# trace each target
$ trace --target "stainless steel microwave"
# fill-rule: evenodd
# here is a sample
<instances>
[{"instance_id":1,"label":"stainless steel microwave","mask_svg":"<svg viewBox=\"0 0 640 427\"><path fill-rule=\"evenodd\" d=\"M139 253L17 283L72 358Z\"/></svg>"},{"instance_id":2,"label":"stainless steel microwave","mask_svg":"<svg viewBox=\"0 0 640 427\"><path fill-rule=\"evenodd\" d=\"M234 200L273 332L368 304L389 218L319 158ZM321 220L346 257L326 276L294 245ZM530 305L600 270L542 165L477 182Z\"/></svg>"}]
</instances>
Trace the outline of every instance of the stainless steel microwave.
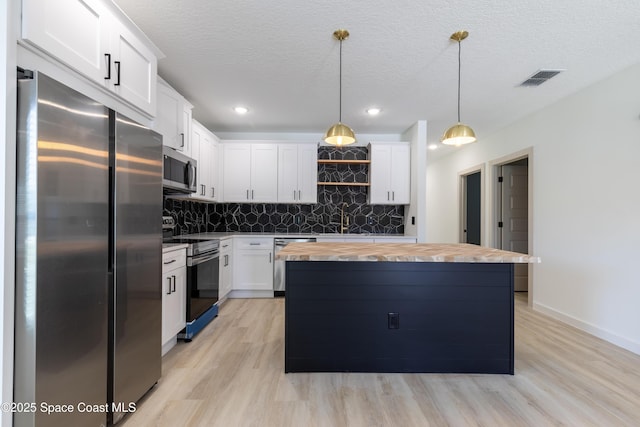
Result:
<instances>
[{"instance_id":1,"label":"stainless steel microwave","mask_svg":"<svg viewBox=\"0 0 640 427\"><path fill-rule=\"evenodd\" d=\"M167 146L163 146L163 189L165 193L196 193L197 161Z\"/></svg>"}]
</instances>

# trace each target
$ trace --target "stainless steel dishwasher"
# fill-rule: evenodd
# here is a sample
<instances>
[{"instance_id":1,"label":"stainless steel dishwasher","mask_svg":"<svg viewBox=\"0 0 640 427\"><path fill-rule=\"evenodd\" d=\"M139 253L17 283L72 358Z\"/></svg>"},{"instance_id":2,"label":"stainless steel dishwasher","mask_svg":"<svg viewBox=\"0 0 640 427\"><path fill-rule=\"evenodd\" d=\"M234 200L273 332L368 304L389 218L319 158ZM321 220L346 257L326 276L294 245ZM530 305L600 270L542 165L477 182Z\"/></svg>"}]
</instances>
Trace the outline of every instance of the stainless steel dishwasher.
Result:
<instances>
[{"instance_id":1,"label":"stainless steel dishwasher","mask_svg":"<svg viewBox=\"0 0 640 427\"><path fill-rule=\"evenodd\" d=\"M276 297L285 295L285 261L275 260L274 264L274 279L273 277L274 295ZM288 244L294 242L316 242L316 238L274 238L274 256L283 248Z\"/></svg>"}]
</instances>

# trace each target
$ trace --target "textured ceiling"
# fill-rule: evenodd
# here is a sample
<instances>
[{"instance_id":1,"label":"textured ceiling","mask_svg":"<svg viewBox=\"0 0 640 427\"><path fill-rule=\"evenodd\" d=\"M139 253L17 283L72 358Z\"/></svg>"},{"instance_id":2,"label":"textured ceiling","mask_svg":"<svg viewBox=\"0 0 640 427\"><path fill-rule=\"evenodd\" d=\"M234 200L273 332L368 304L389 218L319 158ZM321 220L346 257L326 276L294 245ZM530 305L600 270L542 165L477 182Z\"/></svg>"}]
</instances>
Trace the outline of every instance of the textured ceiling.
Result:
<instances>
[{"instance_id":1,"label":"textured ceiling","mask_svg":"<svg viewBox=\"0 0 640 427\"><path fill-rule=\"evenodd\" d=\"M418 120L428 120L428 143L437 143L442 132L456 121L457 44L448 38L456 30L468 29L470 37L462 43L462 121L474 128L480 140L523 116L640 61L640 3L636 0L491 0L434 0L426 1L392 0L327 0L311 2L288 0L218 0L214 1L136 0L115 1L167 56L159 62L159 74L194 104L194 117L214 132L311 132L320 135L338 119L338 75L339 43L331 37L334 29L345 28L352 34L343 44L343 121L360 134L401 133ZM520 83L542 67L567 70L539 87L517 87ZM382 107L382 113L372 118L365 114L366 107ZM251 110L242 117L231 109L240 103Z\"/></svg>"}]
</instances>

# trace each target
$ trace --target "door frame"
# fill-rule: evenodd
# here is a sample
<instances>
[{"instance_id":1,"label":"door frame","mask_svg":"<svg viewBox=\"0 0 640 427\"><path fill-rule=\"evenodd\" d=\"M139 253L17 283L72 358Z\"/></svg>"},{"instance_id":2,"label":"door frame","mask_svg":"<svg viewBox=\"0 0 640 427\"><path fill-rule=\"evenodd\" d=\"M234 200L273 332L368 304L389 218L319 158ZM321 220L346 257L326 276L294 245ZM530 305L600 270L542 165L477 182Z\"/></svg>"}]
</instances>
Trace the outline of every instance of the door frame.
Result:
<instances>
[{"instance_id":1,"label":"door frame","mask_svg":"<svg viewBox=\"0 0 640 427\"><path fill-rule=\"evenodd\" d=\"M485 207L486 183L485 179L486 173L486 168L484 163L477 165L458 172L458 180L459 216L458 242L463 243L465 242L466 204L466 177L478 172L480 173L480 213L481 211L480 242L481 246L486 246L486 240L485 225L486 221L484 221Z\"/></svg>"},{"instance_id":2,"label":"door frame","mask_svg":"<svg viewBox=\"0 0 640 427\"><path fill-rule=\"evenodd\" d=\"M499 248L499 230L498 223L501 209L500 204L500 191L498 178L501 166L523 159L528 159L528 174L527 178L528 192L528 208L527 212L528 228L528 246L527 250L528 254L532 254L534 249L533 231L534 223L533 219L534 205L533 189L534 153L533 146L493 160L489 162L489 169L491 184L489 187L491 200L489 218L490 239L489 246L495 248ZM533 303L534 288L533 285L533 264L528 264L528 305L532 307Z\"/></svg>"}]
</instances>

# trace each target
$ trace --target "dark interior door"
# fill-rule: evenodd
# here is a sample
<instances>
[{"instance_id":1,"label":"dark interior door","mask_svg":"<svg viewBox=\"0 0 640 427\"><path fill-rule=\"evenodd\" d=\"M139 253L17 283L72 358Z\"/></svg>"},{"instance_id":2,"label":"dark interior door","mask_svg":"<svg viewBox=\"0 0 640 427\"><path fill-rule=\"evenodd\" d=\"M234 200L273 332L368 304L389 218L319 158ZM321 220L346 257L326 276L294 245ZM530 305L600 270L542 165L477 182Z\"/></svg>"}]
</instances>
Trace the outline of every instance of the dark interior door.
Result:
<instances>
[{"instance_id":1,"label":"dark interior door","mask_svg":"<svg viewBox=\"0 0 640 427\"><path fill-rule=\"evenodd\" d=\"M481 244L480 232L481 222L481 199L480 195L481 191L481 172L477 172L466 176L466 242L469 243L479 245Z\"/></svg>"}]
</instances>

